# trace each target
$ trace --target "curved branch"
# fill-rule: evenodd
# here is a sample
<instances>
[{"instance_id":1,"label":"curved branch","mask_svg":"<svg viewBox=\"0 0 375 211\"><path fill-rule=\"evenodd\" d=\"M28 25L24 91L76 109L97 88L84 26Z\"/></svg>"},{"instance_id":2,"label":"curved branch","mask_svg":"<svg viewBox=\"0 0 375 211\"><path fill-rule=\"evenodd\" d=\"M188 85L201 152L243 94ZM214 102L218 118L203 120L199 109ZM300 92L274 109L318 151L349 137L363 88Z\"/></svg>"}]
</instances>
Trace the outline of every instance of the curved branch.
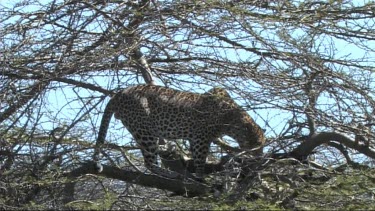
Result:
<instances>
[{"instance_id":1,"label":"curved branch","mask_svg":"<svg viewBox=\"0 0 375 211\"><path fill-rule=\"evenodd\" d=\"M153 78L150 66L142 53L139 49L135 49L131 55L136 62L136 64L139 68L141 72L142 76L147 84L155 85L155 82Z\"/></svg>"},{"instance_id":2,"label":"curved branch","mask_svg":"<svg viewBox=\"0 0 375 211\"><path fill-rule=\"evenodd\" d=\"M328 141L328 146L334 147L335 148L340 151L343 156L345 157L347 163L349 164L353 163L352 158L351 160L348 150L343 146L345 145L339 144L340 143L330 141L329 143Z\"/></svg>"},{"instance_id":3,"label":"curved branch","mask_svg":"<svg viewBox=\"0 0 375 211\"><path fill-rule=\"evenodd\" d=\"M329 143L330 141L334 141L346 146L347 147L354 149L363 154L371 158L375 158L375 150L374 150L367 146L356 144L356 142L350 138L342 134L335 132L323 132L316 134L312 135L309 139L302 143L290 153L291 156L300 159L306 158L309 154L311 154L314 149L319 145Z\"/></svg>"}]
</instances>

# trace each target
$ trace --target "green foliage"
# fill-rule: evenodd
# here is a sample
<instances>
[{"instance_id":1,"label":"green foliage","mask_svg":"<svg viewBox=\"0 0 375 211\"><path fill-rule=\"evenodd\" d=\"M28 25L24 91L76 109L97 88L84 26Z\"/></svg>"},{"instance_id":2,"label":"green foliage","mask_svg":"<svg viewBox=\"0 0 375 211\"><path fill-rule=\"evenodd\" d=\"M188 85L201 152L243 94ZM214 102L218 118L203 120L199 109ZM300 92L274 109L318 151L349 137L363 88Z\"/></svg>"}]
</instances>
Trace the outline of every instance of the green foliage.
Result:
<instances>
[{"instance_id":1,"label":"green foliage","mask_svg":"<svg viewBox=\"0 0 375 211\"><path fill-rule=\"evenodd\" d=\"M318 184L306 183L303 188L298 188L298 197L294 200L298 202L300 208L317 210L324 209L339 210L343 209L348 210L358 209L365 210L375 210L375 204L372 202L375 194L375 181L373 176L374 174L374 170L361 171L352 170L332 177L332 179L324 183Z\"/></svg>"},{"instance_id":2,"label":"green foliage","mask_svg":"<svg viewBox=\"0 0 375 211\"><path fill-rule=\"evenodd\" d=\"M68 207L79 210L110 210L113 204L114 203L118 200L117 195L114 193L109 191L104 194L103 198L99 199L95 201L81 200L73 201L66 204L65 206Z\"/></svg>"},{"instance_id":3,"label":"green foliage","mask_svg":"<svg viewBox=\"0 0 375 211\"><path fill-rule=\"evenodd\" d=\"M246 195L240 198L238 196L238 201L228 203L230 195L222 196L213 207L214 210L274 210L287 209L310 210L374 210L375 206L373 202L375 195L375 170L361 170L347 169L347 171L342 173L334 172L330 175L326 175L331 179L325 181L324 177L318 177L322 174L319 170L309 171L310 178L305 177L305 181L289 183L287 180L283 181L275 179L274 175L267 176L263 178L263 184L257 187L250 188ZM256 192L259 198L255 200L252 199L251 194Z\"/></svg>"},{"instance_id":4,"label":"green foliage","mask_svg":"<svg viewBox=\"0 0 375 211\"><path fill-rule=\"evenodd\" d=\"M27 206L23 208L26 210L43 210L48 209L42 204L40 204L33 201L30 201L28 205L25 205Z\"/></svg>"},{"instance_id":5,"label":"green foliage","mask_svg":"<svg viewBox=\"0 0 375 211\"><path fill-rule=\"evenodd\" d=\"M318 176L321 172L318 170L310 172L312 177L294 187L284 182L275 180L266 177L268 190L266 192L264 187L252 187L243 195L237 197L233 197L233 192L223 193L218 199L211 196L195 198L169 197L163 200L157 199L150 199L149 203L153 208L158 209L189 210L201 210L203 209L216 210L287 210L291 209L304 210L375 210L375 205L373 199L375 195L375 183L374 170L368 170L364 171L350 169L343 173L331 172L330 179L325 180ZM255 192L259 193L257 200L251 196Z\"/></svg>"},{"instance_id":6,"label":"green foliage","mask_svg":"<svg viewBox=\"0 0 375 211\"><path fill-rule=\"evenodd\" d=\"M226 203L219 203L214 206L213 205L213 210L221 211L222 210L284 210L277 205L272 204L264 200L258 199L260 200L250 201L244 201L246 200L239 201L234 204Z\"/></svg>"}]
</instances>

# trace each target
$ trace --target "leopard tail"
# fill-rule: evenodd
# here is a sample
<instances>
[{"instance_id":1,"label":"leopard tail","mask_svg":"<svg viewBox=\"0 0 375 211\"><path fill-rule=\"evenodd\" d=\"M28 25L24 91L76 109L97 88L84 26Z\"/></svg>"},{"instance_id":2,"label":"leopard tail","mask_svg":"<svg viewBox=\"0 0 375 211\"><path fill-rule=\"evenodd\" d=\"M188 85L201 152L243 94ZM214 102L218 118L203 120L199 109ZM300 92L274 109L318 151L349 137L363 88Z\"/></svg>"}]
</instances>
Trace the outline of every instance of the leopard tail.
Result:
<instances>
[{"instance_id":1,"label":"leopard tail","mask_svg":"<svg viewBox=\"0 0 375 211\"><path fill-rule=\"evenodd\" d=\"M109 129L109 124L113 114L114 113L112 109L112 100L110 100L105 109L104 112L101 122L99 131L95 146L93 160L97 162L99 161L99 156L101 149L102 145L104 144L107 133L108 127Z\"/></svg>"}]
</instances>

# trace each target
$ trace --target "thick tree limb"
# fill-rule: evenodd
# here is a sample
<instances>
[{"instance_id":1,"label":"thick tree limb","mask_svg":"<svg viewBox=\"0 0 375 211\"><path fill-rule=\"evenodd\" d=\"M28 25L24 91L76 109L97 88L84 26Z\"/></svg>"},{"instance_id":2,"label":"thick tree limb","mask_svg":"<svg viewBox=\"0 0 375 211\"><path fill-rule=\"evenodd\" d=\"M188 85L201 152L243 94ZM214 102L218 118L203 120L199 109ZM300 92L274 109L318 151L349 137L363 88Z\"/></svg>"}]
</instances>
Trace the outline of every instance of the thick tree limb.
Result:
<instances>
[{"instance_id":1,"label":"thick tree limb","mask_svg":"<svg viewBox=\"0 0 375 211\"><path fill-rule=\"evenodd\" d=\"M191 196L201 195L209 191L210 191L210 187L202 183L197 182L192 180L188 180L184 181L183 180L171 179L152 174L145 174L142 172L137 172L118 168L106 165L103 165L103 170L99 173L95 167L97 163L90 161L85 163L80 167L75 169L67 174L66 176L73 178L81 176L87 174L93 174L103 176L107 178L117 179L123 181L140 185L147 187L151 187L170 191L180 195ZM66 186L69 187L71 186L71 183ZM71 188L67 189L71 191Z\"/></svg>"},{"instance_id":2,"label":"thick tree limb","mask_svg":"<svg viewBox=\"0 0 375 211\"><path fill-rule=\"evenodd\" d=\"M334 141L339 143L347 147L354 149L363 154L371 158L375 158L375 150L367 146L357 144L355 141L344 135L336 132L322 132L311 136L309 139L302 143L290 153L291 156L296 158L299 159L307 157L316 147L322 144L325 144L331 141Z\"/></svg>"}]
</instances>

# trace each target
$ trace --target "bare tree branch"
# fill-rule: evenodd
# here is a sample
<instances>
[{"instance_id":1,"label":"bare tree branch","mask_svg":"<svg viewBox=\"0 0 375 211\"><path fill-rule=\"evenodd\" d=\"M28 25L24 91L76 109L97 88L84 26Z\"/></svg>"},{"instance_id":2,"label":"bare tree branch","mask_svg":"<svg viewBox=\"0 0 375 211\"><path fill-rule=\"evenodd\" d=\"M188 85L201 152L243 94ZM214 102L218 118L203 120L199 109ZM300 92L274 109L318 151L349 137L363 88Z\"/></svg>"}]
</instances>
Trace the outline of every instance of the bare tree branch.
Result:
<instances>
[{"instance_id":1,"label":"bare tree branch","mask_svg":"<svg viewBox=\"0 0 375 211\"><path fill-rule=\"evenodd\" d=\"M10 116L16 112L30 100L39 95L41 91L45 89L48 85L48 82L43 81L39 81L32 85L26 93L23 93L15 103L11 105L1 113L0 114L0 124Z\"/></svg>"},{"instance_id":2,"label":"bare tree branch","mask_svg":"<svg viewBox=\"0 0 375 211\"><path fill-rule=\"evenodd\" d=\"M355 141L344 135L336 132L321 132L310 137L310 138L303 142L290 153L293 157L300 158L305 158L310 154L312 153L315 148L323 144L329 143L330 141L334 141L339 143L347 147L354 149L363 154L367 156L375 159L375 150L374 150L367 146L361 145L356 144Z\"/></svg>"},{"instance_id":3,"label":"bare tree branch","mask_svg":"<svg viewBox=\"0 0 375 211\"><path fill-rule=\"evenodd\" d=\"M145 174L142 172L137 172L121 169L107 165L103 165L103 171L99 173L95 167L96 163L94 162L88 162L79 167L67 174L68 177L78 177L87 174L94 174L132 183L138 184L143 186L150 187L158 188L170 191L180 195L191 196L201 195L202 194L210 191L210 187L202 183L199 183L193 180L188 180L184 181L175 179L171 179L163 177L153 174Z\"/></svg>"}]
</instances>

